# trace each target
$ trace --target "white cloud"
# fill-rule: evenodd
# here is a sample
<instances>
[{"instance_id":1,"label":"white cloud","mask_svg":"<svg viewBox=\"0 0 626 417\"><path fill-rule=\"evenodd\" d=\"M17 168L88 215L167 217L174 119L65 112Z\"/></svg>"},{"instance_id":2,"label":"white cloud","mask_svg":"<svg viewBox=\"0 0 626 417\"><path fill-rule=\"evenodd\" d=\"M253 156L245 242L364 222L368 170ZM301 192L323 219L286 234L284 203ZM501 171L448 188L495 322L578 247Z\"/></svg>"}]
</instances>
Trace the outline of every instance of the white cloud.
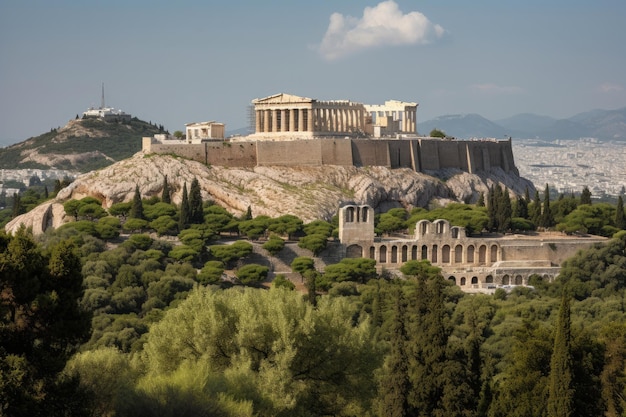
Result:
<instances>
[{"instance_id":1,"label":"white cloud","mask_svg":"<svg viewBox=\"0 0 626 417\"><path fill-rule=\"evenodd\" d=\"M474 84L469 87L471 90L482 93L493 94L518 94L523 92L522 88L515 86L501 86L491 83L487 83L483 84Z\"/></svg>"},{"instance_id":2,"label":"white cloud","mask_svg":"<svg viewBox=\"0 0 626 417\"><path fill-rule=\"evenodd\" d=\"M393 0L384 1L373 7L366 7L360 19L350 16L345 16L339 13L333 13L330 17L330 23L323 39L319 47L319 52L325 59L332 60L364 49L389 45L400 45L427 44L438 38L442 37L445 31L440 25L434 24L425 16L421 13L416 11L404 14Z\"/></svg>"},{"instance_id":3,"label":"white cloud","mask_svg":"<svg viewBox=\"0 0 626 417\"><path fill-rule=\"evenodd\" d=\"M602 93L611 93L620 92L624 90L624 89L623 85L612 83L607 82L602 84L598 87L598 91Z\"/></svg>"}]
</instances>

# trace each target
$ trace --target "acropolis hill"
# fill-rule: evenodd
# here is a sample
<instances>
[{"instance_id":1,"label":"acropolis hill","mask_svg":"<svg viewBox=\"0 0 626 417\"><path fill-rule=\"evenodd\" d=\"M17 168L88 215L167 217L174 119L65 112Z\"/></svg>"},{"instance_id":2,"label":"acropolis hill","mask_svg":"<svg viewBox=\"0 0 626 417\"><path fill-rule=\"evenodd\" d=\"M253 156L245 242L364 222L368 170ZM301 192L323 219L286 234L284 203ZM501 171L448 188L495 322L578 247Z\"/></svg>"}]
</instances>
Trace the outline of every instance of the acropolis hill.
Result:
<instances>
[{"instance_id":1,"label":"acropolis hill","mask_svg":"<svg viewBox=\"0 0 626 417\"><path fill-rule=\"evenodd\" d=\"M486 140L466 141L421 137L416 136L416 102L387 101L384 105L366 105L345 100L321 101L282 93L253 101L254 108L255 134L224 140L224 124L213 122L187 124L187 137L183 140L176 140L164 135L143 138L142 151L149 153L175 154L209 165L236 167L275 166L381 166L391 168L409 168L417 172L425 172L449 169L457 169L469 173L488 172L496 167L509 174L520 175L515 166L510 140Z\"/></svg>"}]
</instances>

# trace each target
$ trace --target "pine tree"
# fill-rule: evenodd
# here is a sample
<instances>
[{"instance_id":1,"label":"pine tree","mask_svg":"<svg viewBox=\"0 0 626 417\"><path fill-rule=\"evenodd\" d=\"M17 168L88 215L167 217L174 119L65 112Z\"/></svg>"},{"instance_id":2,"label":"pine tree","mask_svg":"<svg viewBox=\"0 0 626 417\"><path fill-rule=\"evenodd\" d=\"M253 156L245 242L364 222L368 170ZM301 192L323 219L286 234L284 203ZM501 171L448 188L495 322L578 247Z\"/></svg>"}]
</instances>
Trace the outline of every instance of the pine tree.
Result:
<instances>
[{"instance_id":1,"label":"pine tree","mask_svg":"<svg viewBox=\"0 0 626 417\"><path fill-rule=\"evenodd\" d=\"M129 214L129 218L144 219L144 214L142 201L140 191L138 185L136 185L135 191L132 202L131 208Z\"/></svg>"},{"instance_id":2,"label":"pine tree","mask_svg":"<svg viewBox=\"0 0 626 417\"><path fill-rule=\"evenodd\" d=\"M379 382L377 407L378 415L382 417L403 417L408 415L409 408L408 397L410 386L408 371L408 356L407 352L408 344L408 332L405 324L406 314L406 303L403 296L401 288L396 288L394 299L394 314L391 322L390 335L390 353L386 356L383 368L383 374Z\"/></svg>"},{"instance_id":3,"label":"pine tree","mask_svg":"<svg viewBox=\"0 0 626 417\"><path fill-rule=\"evenodd\" d=\"M189 198L189 222L193 224L200 224L204 222L203 211L203 204L201 194L200 186L198 180L194 177L190 186L188 200Z\"/></svg>"},{"instance_id":4,"label":"pine tree","mask_svg":"<svg viewBox=\"0 0 626 417\"><path fill-rule=\"evenodd\" d=\"M580 199L580 204L587 204L591 205L592 203L591 197L591 193L588 187L586 186L585 186L582 191Z\"/></svg>"},{"instance_id":5,"label":"pine tree","mask_svg":"<svg viewBox=\"0 0 626 417\"><path fill-rule=\"evenodd\" d=\"M554 347L551 359L550 368L549 390L547 406L547 415L550 417L567 417L571 416L573 411L574 391L572 388L572 370L570 310L569 297L564 293L562 297L558 318L555 331Z\"/></svg>"},{"instance_id":6,"label":"pine tree","mask_svg":"<svg viewBox=\"0 0 626 417\"><path fill-rule=\"evenodd\" d=\"M618 196L618 197L616 209L616 213L615 217L614 222L615 227L619 229L626 229L626 220L624 210L624 206L622 196Z\"/></svg>"},{"instance_id":7,"label":"pine tree","mask_svg":"<svg viewBox=\"0 0 626 417\"><path fill-rule=\"evenodd\" d=\"M183 188L182 198L180 210L179 221L179 230L183 230L189 225L190 221L190 210L186 183L185 181Z\"/></svg>"},{"instance_id":8,"label":"pine tree","mask_svg":"<svg viewBox=\"0 0 626 417\"><path fill-rule=\"evenodd\" d=\"M167 175L164 176L162 195L160 200L164 203L170 204L171 202L171 193L168 182L167 177Z\"/></svg>"}]
</instances>

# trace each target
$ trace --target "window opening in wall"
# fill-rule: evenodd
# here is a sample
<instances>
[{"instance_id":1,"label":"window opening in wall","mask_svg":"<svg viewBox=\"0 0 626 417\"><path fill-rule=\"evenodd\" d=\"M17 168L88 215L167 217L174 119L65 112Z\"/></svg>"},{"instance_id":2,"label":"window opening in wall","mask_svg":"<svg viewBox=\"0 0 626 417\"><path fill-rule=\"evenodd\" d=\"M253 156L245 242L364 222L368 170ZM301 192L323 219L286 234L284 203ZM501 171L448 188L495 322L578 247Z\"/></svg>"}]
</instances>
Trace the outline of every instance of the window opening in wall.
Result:
<instances>
[{"instance_id":1,"label":"window opening in wall","mask_svg":"<svg viewBox=\"0 0 626 417\"><path fill-rule=\"evenodd\" d=\"M387 261L387 250L386 246L381 246L379 249L380 253L379 254L379 262L384 263L388 262Z\"/></svg>"},{"instance_id":2,"label":"window opening in wall","mask_svg":"<svg viewBox=\"0 0 626 417\"><path fill-rule=\"evenodd\" d=\"M485 245L481 245L479 249L479 264L485 264L486 262L486 253L487 249Z\"/></svg>"},{"instance_id":3,"label":"window opening in wall","mask_svg":"<svg viewBox=\"0 0 626 417\"><path fill-rule=\"evenodd\" d=\"M460 284L461 286L465 286L466 284L466 278L464 277L463 276L460 280Z\"/></svg>"},{"instance_id":4,"label":"window opening in wall","mask_svg":"<svg viewBox=\"0 0 626 417\"><path fill-rule=\"evenodd\" d=\"M510 280L509 275L504 275L502 278L502 285L508 285L510 284Z\"/></svg>"},{"instance_id":5,"label":"window opening in wall","mask_svg":"<svg viewBox=\"0 0 626 417\"><path fill-rule=\"evenodd\" d=\"M368 209L367 207L363 207L362 210L362 220L363 222L367 222L368 220Z\"/></svg>"},{"instance_id":6,"label":"window opening in wall","mask_svg":"<svg viewBox=\"0 0 626 417\"><path fill-rule=\"evenodd\" d=\"M424 260L428 259L428 249L426 245L423 245L421 249L421 259Z\"/></svg>"},{"instance_id":7,"label":"window opening in wall","mask_svg":"<svg viewBox=\"0 0 626 417\"><path fill-rule=\"evenodd\" d=\"M522 276L520 275L516 275L515 280L515 285L522 285L523 283Z\"/></svg>"},{"instance_id":8,"label":"window opening in wall","mask_svg":"<svg viewBox=\"0 0 626 417\"><path fill-rule=\"evenodd\" d=\"M474 263L474 247L475 246L471 245L467 248L467 263Z\"/></svg>"},{"instance_id":9,"label":"window opening in wall","mask_svg":"<svg viewBox=\"0 0 626 417\"><path fill-rule=\"evenodd\" d=\"M486 283L488 284L493 283L493 277L492 275L488 275L485 280Z\"/></svg>"},{"instance_id":10,"label":"window opening in wall","mask_svg":"<svg viewBox=\"0 0 626 417\"><path fill-rule=\"evenodd\" d=\"M498 248L496 245L492 245L491 248L491 253L490 257L491 263L494 263L498 261L497 257L498 255Z\"/></svg>"},{"instance_id":11,"label":"window opening in wall","mask_svg":"<svg viewBox=\"0 0 626 417\"><path fill-rule=\"evenodd\" d=\"M453 276L451 276L447 279L451 281L456 285L456 278Z\"/></svg>"},{"instance_id":12,"label":"window opening in wall","mask_svg":"<svg viewBox=\"0 0 626 417\"><path fill-rule=\"evenodd\" d=\"M450 246L448 245L444 245L442 248L442 263L450 263Z\"/></svg>"},{"instance_id":13,"label":"window opening in wall","mask_svg":"<svg viewBox=\"0 0 626 417\"><path fill-rule=\"evenodd\" d=\"M371 259L375 259L375 247L373 246L371 246L369 252L369 258Z\"/></svg>"},{"instance_id":14,"label":"window opening in wall","mask_svg":"<svg viewBox=\"0 0 626 417\"><path fill-rule=\"evenodd\" d=\"M471 278L471 284L478 284L478 278L475 276Z\"/></svg>"},{"instance_id":15,"label":"window opening in wall","mask_svg":"<svg viewBox=\"0 0 626 417\"><path fill-rule=\"evenodd\" d=\"M398 250L397 246L392 246L391 251L391 263L397 263L398 261Z\"/></svg>"},{"instance_id":16,"label":"window opening in wall","mask_svg":"<svg viewBox=\"0 0 626 417\"><path fill-rule=\"evenodd\" d=\"M345 222L354 222L354 207L348 207L345 212L346 214Z\"/></svg>"},{"instance_id":17,"label":"window opening in wall","mask_svg":"<svg viewBox=\"0 0 626 417\"><path fill-rule=\"evenodd\" d=\"M413 245L411 249L411 260L417 260L418 258L418 247L415 245Z\"/></svg>"},{"instance_id":18,"label":"window opening in wall","mask_svg":"<svg viewBox=\"0 0 626 417\"><path fill-rule=\"evenodd\" d=\"M433 245L432 248L432 252L431 257L432 255L432 261L430 261L434 264L438 262L438 247L437 245Z\"/></svg>"},{"instance_id":19,"label":"window opening in wall","mask_svg":"<svg viewBox=\"0 0 626 417\"><path fill-rule=\"evenodd\" d=\"M407 262L408 258L408 249L406 245L403 245L402 248L401 262Z\"/></svg>"},{"instance_id":20,"label":"window opening in wall","mask_svg":"<svg viewBox=\"0 0 626 417\"><path fill-rule=\"evenodd\" d=\"M457 245L455 248L455 263L462 263L462 256L463 248L461 245Z\"/></svg>"}]
</instances>

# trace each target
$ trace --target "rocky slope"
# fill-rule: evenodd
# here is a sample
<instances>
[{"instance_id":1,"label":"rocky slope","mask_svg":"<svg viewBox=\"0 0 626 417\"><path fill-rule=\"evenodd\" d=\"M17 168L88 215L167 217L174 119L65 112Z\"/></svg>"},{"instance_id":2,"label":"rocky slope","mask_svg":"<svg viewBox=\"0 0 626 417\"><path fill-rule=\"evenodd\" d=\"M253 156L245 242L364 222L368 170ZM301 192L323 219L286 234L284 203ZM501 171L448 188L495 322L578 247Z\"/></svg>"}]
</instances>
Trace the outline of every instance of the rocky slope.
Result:
<instances>
[{"instance_id":1,"label":"rocky slope","mask_svg":"<svg viewBox=\"0 0 626 417\"><path fill-rule=\"evenodd\" d=\"M401 206L407 208L451 201L473 202L494 183L499 183L519 195L527 188L535 190L530 182L522 178L499 171L478 175L452 170L436 172L428 175L407 169L390 169L383 167L346 167L334 166L312 167L276 167L230 168L215 166L208 167L200 163L166 155L149 155L139 152L132 157L102 169L81 175L69 186L61 191L56 198L13 220L5 226L7 231L14 231L22 224L33 228L34 233L41 233L49 227L57 227L67 221L62 206L65 201L90 196L98 198L106 209L116 202L131 201L137 185L143 197L160 196L165 175L173 192L172 198L175 203L180 203L184 182L189 186L195 176L199 181L204 199L210 199L235 214L243 214L250 206L254 216L267 215L273 217L288 213L309 221L320 218L330 219L341 204L348 202L370 205L379 211Z\"/></svg>"}]
</instances>

